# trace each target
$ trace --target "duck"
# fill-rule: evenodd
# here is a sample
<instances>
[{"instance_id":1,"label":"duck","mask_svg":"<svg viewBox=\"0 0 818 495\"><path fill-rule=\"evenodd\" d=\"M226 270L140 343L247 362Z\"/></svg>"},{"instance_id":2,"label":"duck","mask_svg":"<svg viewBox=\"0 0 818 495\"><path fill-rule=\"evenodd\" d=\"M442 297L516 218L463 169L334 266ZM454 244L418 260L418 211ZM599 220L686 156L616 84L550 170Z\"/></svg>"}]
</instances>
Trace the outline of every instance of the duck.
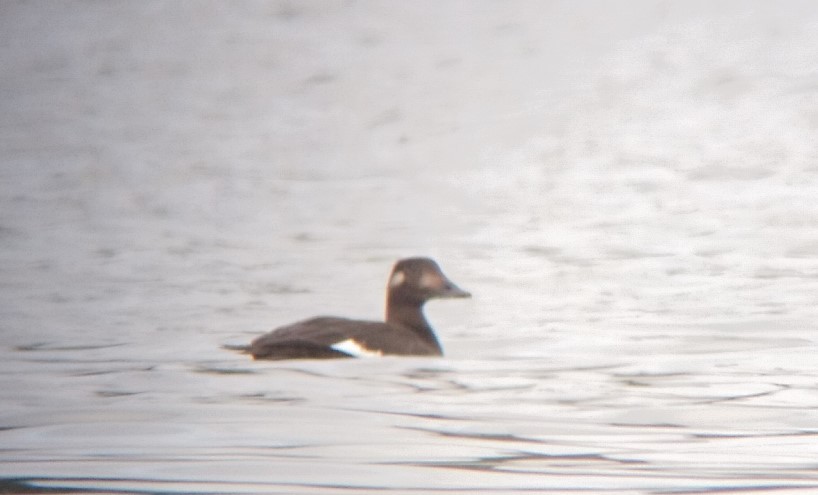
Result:
<instances>
[{"instance_id":1,"label":"duck","mask_svg":"<svg viewBox=\"0 0 818 495\"><path fill-rule=\"evenodd\" d=\"M401 356L443 356L443 350L433 329L424 315L423 308L426 302L432 299L469 298L471 294L457 286L445 275L433 259L426 257L413 257L398 260L393 266L387 282L385 321L370 321L331 316L319 316L280 327L255 339L248 345L237 349L250 355L256 360L316 359L351 358L392 355Z\"/></svg>"}]
</instances>

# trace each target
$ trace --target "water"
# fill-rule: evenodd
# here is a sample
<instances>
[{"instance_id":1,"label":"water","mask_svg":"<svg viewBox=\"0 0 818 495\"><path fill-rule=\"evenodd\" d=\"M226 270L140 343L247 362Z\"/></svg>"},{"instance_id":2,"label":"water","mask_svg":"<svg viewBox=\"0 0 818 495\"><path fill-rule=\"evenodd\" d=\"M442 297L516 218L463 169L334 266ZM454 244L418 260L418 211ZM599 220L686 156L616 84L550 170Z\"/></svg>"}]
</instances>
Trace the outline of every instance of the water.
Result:
<instances>
[{"instance_id":1,"label":"water","mask_svg":"<svg viewBox=\"0 0 818 495\"><path fill-rule=\"evenodd\" d=\"M615 7L605 2L404 3L6 2L0 8L0 91L0 333L0 491L127 493L731 493L742 492L807 493L818 490L818 406L816 340L818 269L818 10L812 2L639 2ZM254 362L221 347L245 342L277 325L318 314L380 318L386 277L393 260L410 255L433 255L456 283L475 294L472 300L431 302L427 310L447 353L445 359L395 358L333 362Z\"/></svg>"}]
</instances>

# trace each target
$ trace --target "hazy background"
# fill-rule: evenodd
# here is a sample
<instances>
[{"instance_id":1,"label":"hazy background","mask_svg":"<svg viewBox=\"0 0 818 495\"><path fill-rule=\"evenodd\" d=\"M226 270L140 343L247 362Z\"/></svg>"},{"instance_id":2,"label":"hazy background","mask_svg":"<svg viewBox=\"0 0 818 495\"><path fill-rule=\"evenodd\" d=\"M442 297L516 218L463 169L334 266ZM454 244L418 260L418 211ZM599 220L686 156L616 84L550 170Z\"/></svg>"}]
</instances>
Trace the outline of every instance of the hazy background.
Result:
<instances>
[{"instance_id":1,"label":"hazy background","mask_svg":"<svg viewBox=\"0 0 818 495\"><path fill-rule=\"evenodd\" d=\"M509 1L318 2L4 1L0 4L0 379L2 470L6 476L65 477L79 473L125 479L259 482L258 491L311 489L319 465L325 485L369 486L361 480L411 492L449 487L589 489L594 484L626 490L692 489L703 475L702 486L773 486L815 486L816 333L818 266L818 4L811 1ZM274 326L317 314L380 318L386 277L395 258L432 255L454 281L475 295L471 301L434 302L428 310L448 356L445 360L279 365L254 363L219 346L246 342ZM459 467L405 475L403 455L411 465L492 458L523 462L530 477L475 479ZM553 458L554 434L567 453L580 453L581 475L553 476L574 458ZM256 442L290 445L286 455L241 450ZM461 418L466 424L442 432L433 417ZM581 464L582 455L618 458L612 465ZM208 463L226 459L239 463L221 474ZM185 473L166 466L181 459L197 459ZM518 453L536 446L542 454L534 462ZM351 401L367 414L343 416ZM417 414L395 427L395 412ZM349 437L326 437L340 423ZM743 439L737 445L712 440L725 435ZM341 475L341 466L369 475ZM453 429L473 436L458 441Z\"/></svg>"}]
</instances>

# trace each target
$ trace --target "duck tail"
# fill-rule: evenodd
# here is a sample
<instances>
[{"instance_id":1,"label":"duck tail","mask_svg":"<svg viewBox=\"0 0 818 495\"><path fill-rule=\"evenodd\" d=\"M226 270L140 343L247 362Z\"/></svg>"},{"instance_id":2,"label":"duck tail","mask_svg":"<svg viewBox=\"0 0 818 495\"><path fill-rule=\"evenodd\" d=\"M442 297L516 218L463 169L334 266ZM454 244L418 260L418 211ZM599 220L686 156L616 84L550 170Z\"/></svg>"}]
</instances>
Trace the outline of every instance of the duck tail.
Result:
<instances>
[{"instance_id":1,"label":"duck tail","mask_svg":"<svg viewBox=\"0 0 818 495\"><path fill-rule=\"evenodd\" d=\"M244 354L248 354L250 351L250 346L248 345L239 345L227 344L223 344L221 348L232 351L239 352Z\"/></svg>"}]
</instances>

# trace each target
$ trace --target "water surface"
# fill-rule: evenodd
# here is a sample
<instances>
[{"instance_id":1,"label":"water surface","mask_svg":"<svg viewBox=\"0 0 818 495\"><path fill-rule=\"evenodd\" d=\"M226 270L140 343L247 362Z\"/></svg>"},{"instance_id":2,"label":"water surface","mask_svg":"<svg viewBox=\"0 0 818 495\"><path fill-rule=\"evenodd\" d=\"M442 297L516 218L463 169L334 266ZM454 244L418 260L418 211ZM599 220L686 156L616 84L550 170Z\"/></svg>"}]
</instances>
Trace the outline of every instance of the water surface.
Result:
<instances>
[{"instance_id":1,"label":"water surface","mask_svg":"<svg viewBox=\"0 0 818 495\"><path fill-rule=\"evenodd\" d=\"M125 493L808 493L818 490L818 408L816 336L818 273L818 9L810 2L631 2L627 9L593 1L484 3L208 2L18 2L2 6L0 132L0 491ZM319 362L254 362L221 346L246 342L275 326L320 313L379 319L387 274L395 259L415 255L433 255L452 279L475 296L469 301L435 301L427 307L447 357Z\"/></svg>"}]
</instances>

